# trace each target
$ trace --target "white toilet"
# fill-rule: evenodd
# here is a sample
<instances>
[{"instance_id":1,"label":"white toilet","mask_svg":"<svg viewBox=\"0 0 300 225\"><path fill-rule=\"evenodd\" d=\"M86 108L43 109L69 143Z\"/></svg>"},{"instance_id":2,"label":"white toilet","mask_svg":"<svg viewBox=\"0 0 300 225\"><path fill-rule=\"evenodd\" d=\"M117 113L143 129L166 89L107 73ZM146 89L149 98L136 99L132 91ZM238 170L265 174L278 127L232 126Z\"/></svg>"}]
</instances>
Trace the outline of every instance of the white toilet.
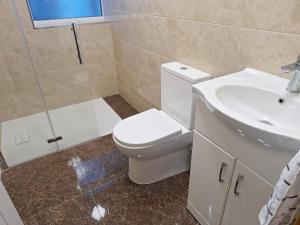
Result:
<instances>
[{"instance_id":1,"label":"white toilet","mask_svg":"<svg viewBox=\"0 0 300 225\"><path fill-rule=\"evenodd\" d=\"M192 85L196 83L210 79L210 75L206 73L177 62L172 62L161 65L161 104L162 110L151 109L123 120L116 125L113 132L113 137L116 145L125 155L129 157L129 178L134 182L140 184L147 184L155 182L174 175L189 169L190 165L190 157L193 135L194 104L192 90Z\"/></svg>"}]
</instances>

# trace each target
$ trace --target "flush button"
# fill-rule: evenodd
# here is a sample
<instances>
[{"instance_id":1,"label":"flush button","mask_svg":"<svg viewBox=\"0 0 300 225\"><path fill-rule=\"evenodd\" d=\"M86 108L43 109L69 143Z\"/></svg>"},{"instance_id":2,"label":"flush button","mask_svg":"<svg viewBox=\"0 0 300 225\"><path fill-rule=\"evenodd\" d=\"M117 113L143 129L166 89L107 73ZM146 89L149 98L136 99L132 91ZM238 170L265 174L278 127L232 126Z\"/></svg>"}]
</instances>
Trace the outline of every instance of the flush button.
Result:
<instances>
[{"instance_id":1,"label":"flush button","mask_svg":"<svg viewBox=\"0 0 300 225\"><path fill-rule=\"evenodd\" d=\"M179 69L183 70L187 70L189 68L187 67L182 67Z\"/></svg>"}]
</instances>

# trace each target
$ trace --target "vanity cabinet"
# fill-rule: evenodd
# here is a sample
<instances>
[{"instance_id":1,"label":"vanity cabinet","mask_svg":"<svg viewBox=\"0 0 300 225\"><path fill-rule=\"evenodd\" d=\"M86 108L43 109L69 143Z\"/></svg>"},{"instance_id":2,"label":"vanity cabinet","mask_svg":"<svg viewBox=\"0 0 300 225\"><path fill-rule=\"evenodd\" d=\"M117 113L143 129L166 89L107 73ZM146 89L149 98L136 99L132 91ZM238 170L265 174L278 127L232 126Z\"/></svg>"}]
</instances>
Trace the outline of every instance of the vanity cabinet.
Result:
<instances>
[{"instance_id":1,"label":"vanity cabinet","mask_svg":"<svg viewBox=\"0 0 300 225\"><path fill-rule=\"evenodd\" d=\"M237 161L230 189L226 206L222 223L222 225L259 225L258 215L262 207L267 201L271 194L273 189L272 185L266 181L261 177L253 171L242 164L241 162Z\"/></svg>"},{"instance_id":2,"label":"vanity cabinet","mask_svg":"<svg viewBox=\"0 0 300 225\"><path fill-rule=\"evenodd\" d=\"M188 208L193 211L195 216L202 225L208 224L213 225L220 225L222 214L225 206L227 195L230 185L235 163L235 158L225 152L207 139L196 132L195 131L192 157L191 170L188 201Z\"/></svg>"},{"instance_id":3,"label":"vanity cabinet","mask_svg":"<svg viewBox=\"0 0 300 225\"><path fill-rule=\"evenodd\" d=\"M245 166L235 157L228 153L195 130L192 155L192 159L190 180L188 202L188 208L200 223L202 225L258 225L258 214L260 210L265 203L272 192L272 185L250 169Z\"/></svg>"}]
</instances>

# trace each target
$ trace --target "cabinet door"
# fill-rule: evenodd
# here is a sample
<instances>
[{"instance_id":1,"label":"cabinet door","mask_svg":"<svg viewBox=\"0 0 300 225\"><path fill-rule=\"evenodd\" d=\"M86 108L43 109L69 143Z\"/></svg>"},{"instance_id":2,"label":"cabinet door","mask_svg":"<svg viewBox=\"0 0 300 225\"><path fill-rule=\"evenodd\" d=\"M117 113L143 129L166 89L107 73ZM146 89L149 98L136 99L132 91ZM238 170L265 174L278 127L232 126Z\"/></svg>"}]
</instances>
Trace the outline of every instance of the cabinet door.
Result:
<instances>
[{"instance_id":1,"label":"cabinet door","mask_svg":"<svg viewBox=\"0 0 300 225\"><path fill-rule=\"evenodd\" d=\"M262 207L267 201L271 194L273 189L272 185L254 172L242 164L238 161L237 161L227 202L226 206L223 220L222 225L259 225L258 215Z\"/></svg>"},{"instance_id":2,"label":"cabinet door","mask_svg":"<svg viewBox=\"0 0 300 225\"><path fill-rule=\"evenodd\" d=\"M201 224L220 225L231 180L235 163L235 158L225 152L200 134L195 131L194 137L190 180L188 202L188 208Z\"/></svg>"}]
</instances>

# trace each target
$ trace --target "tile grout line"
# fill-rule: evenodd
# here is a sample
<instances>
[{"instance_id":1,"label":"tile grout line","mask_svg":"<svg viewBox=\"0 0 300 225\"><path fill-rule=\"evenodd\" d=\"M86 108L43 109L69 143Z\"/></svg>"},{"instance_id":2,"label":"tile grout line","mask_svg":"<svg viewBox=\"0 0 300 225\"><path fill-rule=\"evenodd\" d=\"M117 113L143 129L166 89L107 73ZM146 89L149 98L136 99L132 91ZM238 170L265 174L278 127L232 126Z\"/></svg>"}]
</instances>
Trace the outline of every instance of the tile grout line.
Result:
<instances>
[{"instance_id":1,"label":"tile grout line","mask_svg":"<svg viewBox=\"0 0 300 225\"><path fill-rule=\"evenodd\" d=\"M125 17L136 16L152 17L164 19L169 20L167 19L174 20L182 21L186 22L199 23L204 24L217 26L221 26L235 28L243 30L257 31L262 32L268 32L272 33L290 35L299 37L300 35L300 34L289 32L280 31L265 29L254 28L238 26L236 25L225 24L209 22L195 20L184 18L180 18L168 16L155 15L151 14L143 13L137 12L139 13L127 11L123 11L115 10L117 11L123 13L121 12L130 13L124 15ZM130 19L126 19L124 20L128 20ZM115 21L118 22L120 21Z\"/></svg>"}]
</instances>

